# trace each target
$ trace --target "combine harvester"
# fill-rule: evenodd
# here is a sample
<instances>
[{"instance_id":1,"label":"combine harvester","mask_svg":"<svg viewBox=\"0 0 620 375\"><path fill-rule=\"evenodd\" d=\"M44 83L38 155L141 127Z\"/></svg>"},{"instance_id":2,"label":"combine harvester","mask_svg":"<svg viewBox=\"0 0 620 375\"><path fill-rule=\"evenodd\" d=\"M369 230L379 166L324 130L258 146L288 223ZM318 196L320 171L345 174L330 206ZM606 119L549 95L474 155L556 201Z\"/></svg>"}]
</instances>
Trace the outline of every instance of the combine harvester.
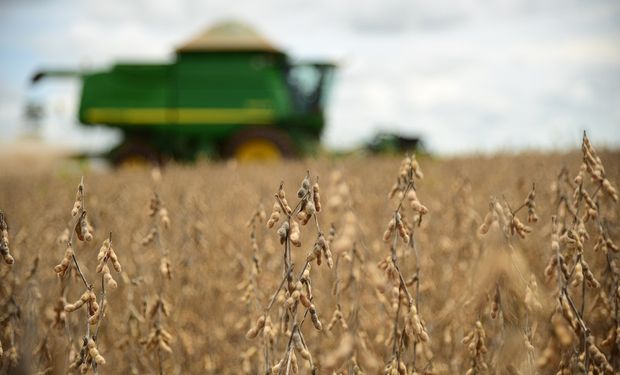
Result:
<instances>
[{"instance_id":1,"label":"combine harvester","mask_svg":"<svg viewBox=\"0 0 620 375\"><path fill-rule=\"evenodd\" d=\"M176 60L168 64L116 64L108 71L66 71L43 70L34 75L33 82L38 82L45 77L78 77L83 81L79 110L79 121L85 125L104 125L120 129L124 136L121 144L109 152L108 157L115 165L130 161L160 162L167 159L192 160L199 154L218 157L234 157L240 160L255 159L273 159L303 155L316 150L325 122L324 113L326 94L335 66L326 62L291 63L287 55L246 25L235 22L225 22L211 28L176 49Z\"/></svg>"}]
</instances>

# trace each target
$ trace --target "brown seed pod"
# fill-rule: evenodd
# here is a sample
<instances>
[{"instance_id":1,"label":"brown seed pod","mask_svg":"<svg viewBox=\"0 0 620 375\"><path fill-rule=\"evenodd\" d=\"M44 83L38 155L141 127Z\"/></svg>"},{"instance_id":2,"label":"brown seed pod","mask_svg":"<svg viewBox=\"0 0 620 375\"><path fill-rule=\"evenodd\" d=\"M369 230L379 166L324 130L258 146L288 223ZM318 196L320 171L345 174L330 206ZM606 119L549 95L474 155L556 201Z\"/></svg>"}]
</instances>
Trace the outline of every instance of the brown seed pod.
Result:
<instances>
[{"instance_id":1,"label":"brown seed pod","mask_svg":"<svg viewBox=\"0 0 620 375\"><path fill-rule=\"evenodd\" d=\"M274 203L272 211L270 217L267 222L267 227L272 229L274 225L279 221L280 217L281 209L280 205L276 202L277 203Z\"/></svg>"},{"instance_id":2,"label":"brown seed pod","mask_svg":"<svg viewBox=\"0 0 620 375\"><path fill-rule=\"evenodd\" d=\"M96 309L92 315L90 316L88 320L90 325L96 325L102 317L104 309L108 302L104 300L102 306L102 307Z\"/></svg>"},{"instance_id":3,"label":"brown seed pod","mask_svg":"<svg viewBox=\"0 0 620 375\"><path fill-rule=\"evenodd\" d=\"M274 345L276 336L276 332L272 325L271 320L269 316L267 316L263 330L263 338L265 343L269 345Z\"/></svg>"},{"instance_id":4,"label":"brown seed pod","mask_svg":"<svg viewBox=\"0 0 620 375\"><path fill-rule=\"evenodd\" d=\"M409 314L407 314L405 322L405 331L409 338L416 342L427 342L429 339L429 337L417 311L416 307L412 304L410 308Z\"/></svg>"},{"instance_id":5,"label":"brown seed pod","mask_svg":"<svg viewBox=\"0 0 620 375\"><path fill-rule=\"evenodd\" d=\"M596 365L598 367L604 370L604 373L613 374L614 370L608 361L606 357L598 348L593 341L592 336L588 336L587 341L587 349L592 358L592 360Z\"/></svg>"},{"instance_id":6,"label":"brown seed pod","mask_svg":"<svg viewBox=\"0 0 620 375\"><path fill-rule=\"evenodd\" d=\"M498 317L500 308L501 298L499 287L500 286L496 286L494 295L491 307L491 317L492 319L496 319Z\"/></svg>"},{"instance_id":7,"label":"brown seed pod","mask_svg":"<svg viewBox=\"0 0 620 375\"><path fill-rule=\"evenodd\" d=\"M385 242L389 242L391 240L391 236L395 228L396 224L396 222L394 218L392 218L389 222L386 230L383 235L383 239Z\"/></svg>"},{"instance_id":8,"label":"brown seed pod","mask_svg":"<svg viewBox=\"0 0 620 375\"><path fill-rule=\"evenodd\" d=\"M288 215L289 215L292 213L292 209L289 205L286 199L285 192L283 188L283 183L281 183L279 187L278 194L277 194Z\"/></svg>"},{"instance_id":9,"label":"brown seed pod","mask_svg":"<svg viewBox=\"0 0 620 375\"><path fill-rule=\"evenodd\" d=\"M280 375L281 369L284 365L284 359L282 359L269 369L273 375Z\"/></svg>"},{"instance_id":10,"label":"brown seed pod","mask_svg":"<svg viewBox=\"0 0 620 375\"><path fill-rule=\"evenodd\" d=\"M297 193L298 198L304 198L309 192L310 187L310 183L309 174L302 180L301 185Z\"/></svg>"},{"instance_id":11,"label":"brown seed pod","mask_svg":"<svg viewBox=\"0 0 620 375\"><path fill-rule=\"evenodd\" d=\"M110 237L106 239L100 248L97 258L99 262L95 272L99 273L103 273L104 266L105 266L107 261L110 260L116 272L121 272L122 268L120 263L114 250L112 246L110 238L112 237L110 233ZM109 268L108 271L109 274Z\"/></svg>"},{"instance_id":12,"label":"brown seed pod","mask_svg":"<svg viewBox=\"0 0 620 375\"><path fill-rule=\"evenodd\" d=\"M148 233L143 239L141 242L141 243L143 246L147 246L153 242L158 234L157 229L154 227L152 227Z\"/></svg>"},{"instance_id":13,"label":"brown seed pod","mask_svg":"<svg viewBox=\"0 0 620 375\"><path fill-rule=\"evenodd\" d=\"M407 193L407 198L409 201L410 205L413 210L417 212L421 215L424 215L428 213L428 210L426 206L422 205L417 196L415 189L411 188Z\"/></svg>"},{"instance_id":14,"label":"brown seed pod","mask_svg":"<svg viewBox=\"0 0 620 375\"><path fill-rule=\"evenodd\" d=\"M78 186L78 191L77 189L75 201L71 212L72 216L75 216L82 210L83 206L83 189L84 191L83 178L82 180Z\"/></svg>"},{"instance_id":15,"label":"brown seed pod","mask_svg":"<svg viewBox=\"0 0 620 375\"><path fill-rule=\"evenodd\" d=\"M77 301L72 304L66 304L64 308L66 312L72 312L78 309L84 305L85 303L90 302L92 301L92 297L96 299L91 291L87 290L81 296Z\"/></svg>"},{"instance_id":16,"label":"brown seed pod","mask_svg":"<svg viewBox=\"0 0 620 375\"><path fill-rule=\"evenodd\" d=\"M595 277L590 268L586 262L582 260L583 274L584 277L586 281L586 284L591 288L596 289L600 287L600 283Z\"/></svg>"},{"instance_id":17,"label":"brown seed pod","mask_svg":"<svg viewBox=\"0 0 620 375\"><path fill-rule=\"evenodd\" d=\"M403 221L399 212L397 212L395 216L396 227L399 235L406 245L409 241L409 235L408 230L406 226Z\"/></svg>"},{"instance_id":18,"label":"brown seed pod","mask_svg":"<svg viewBox=\"0 0 620 375\"><path fill-rule=\"evenodd\" d=\"M150 217L154 217L156 215L160 208L161 202L157 193L153 193L150 200L149 205L149 209L148 214Z\"/></svg>"},{"instance_id":19,"label":"brown seed pod","mask_svg":"<svg viewBox=\"0 0 620 375\"><path fill-rule=\"evenodd\" d=\"M97 260L99 263L97 269L98 274L100 271L99 269L103 261L107 258L109 250L109 238L106 238L103 243L99 250L97 257Z\"/></svg>"},{"instance_id":20,"label":"brown seed pod","mask_svg":"<svg viewBox=\"0 0 620 375\"><path fill-rule=\"evenodd\" d=\"M100 355L100 354L93 339L91 337L88 342L88 348L90 357L99 365L103 365L106 363L104 357Z\"/></svg>"},{"instance_id":21,"label":"brown seed pod","mask_svg":"<svg viewBox=\"0 0 620 375\"><path fill-rule=\"evenodd\" d=\"M285 220L277 231L278 237L279 235L280 244L284 244L289 233L289 231L290 227L288 222L286 221Z\"/></svg>"},{"instance_id":22,"label":"brown seed pod","mask_svg":"<svg viewBox=\"0 0 620 375\"><path fill-rule=\"evenodd\" d=\"M102 266L102 271L104 280L109 288L113 289L117 288L117 283L113 278L107 265L108 264L104 264L103 268Z\"/></svg>"},{"instance_id":23,"label":"brown seed pod","mask_svg":"<svg viewBox=\"0 0 620 375\"><path fill-rule=\"evenodd\" d=\"M92 233L92 228L87 219L87 211L82 211L81 215L75 227L75 232L77 236L80 241L91 241L93 237L91 231Z\"/></svg>"},{"instance_id":24,"label":"brown seed pod","mask_svg":"<svg viewBox=\"0 0 620 375\"><path fill-rule=\"evenodd\" d=\"M581 262L577 262L574 268L574 269L573 273L574 277L571 284L574 287L582 286L581 285L584 279L583 267Z\"/></svg>"},{"instance_id":25,"label":"brown seed pod","mask_svg":"<svg viewBox=\"0 0 620 375\"><path fill-rule=\"evenodd\" d=\"M304 359L310 362L312 359L312 357L310 353L303 343L301 336L298 330L295 330L292 337L292 341L295 349L301 356Z\"/></svg>"},{"instance_id":26,"label":"brown seed pod","mask_svg":"<svg viewBox=\"0 0 620 375\"><path fill-rule=\"evenodd\" d=\"M316 309L314 304L311 304L309 308L308 308L311 315L311 320L316 330L320 331L322 330L322 324L319 319L318 316Z\"/></svg>"},{"instance_id":27,"label":"brown seed pod","mask_svg":"<svg viewBox=\"0 0 620 375\"><path fill-rule=\"evenodd\" d=\"M312 217L312 216L306 208L305 206L304 211L301 211L298 215L298 217L300 224L305 226L310 220Z\"/></svg>"},{"instance_id":28,"label":"brown seed pod","mask_svg":"<svg viewBox=\"0 0 620 375\"><path fill-rule=\"evenodd\" d=\"M167 256L163 256L160 261L160 271L163 276L167 279L170 280L172 279L172 270L170 261Z\"/></svg>"},{"instance_id":29,"label":"brown seed pod","mask_svg":"<svg viewBox=\"0 0 620 375\"><path fill-rule=\"evenodd\" d=\"M316 208L313 201L307 201L306 205L305 206L305 211L308 216L314 215L316 212Z\"/></svg>"},{"instance_id":30,"label":"brown seed pod","mask_svg":"<svg viewBox=\"0 0 620 375\"><path fill-rule=\"evenodd\" d=\"M602 189L607 195L611 197L614 202L618 202L619 198L617 191L611 184L611 183L608 179L604 179L602 183Z\"/></svg>"},{"instance_id":31,"label":"brown seed pod","mask_svg":"<svg viewBox=\"0 0 620 375\"><path fill-rule=\"evenodd\" d=\"M295 354L295 352L291 352L290 355L291 369L294 374L297 374L299 370L297 358Z\"/></svg>"},{"instance_id":32,"label":"brown seed pod","mask_svg":"<svg viewBox=\"0 0 620 375\"><path fill-rule=\"evenodd\" d=\"M511 234L518 234L521 238L525 238L526 234L531 232L533 230L529 227L524 225L516 216L512 216L512 217L510 225Z\"/></svg>"},{"instance_id":33,"label":"brown seed pod","mask_svg":"<svg viewBox=\"0 0 620 375\"><path fill-rule=\"evenodd\" d=\"M300 232L299 225L295 220L291 221L290 230L290 234L289 239L290 237L291 242L294 246L299 247L301 246L300 237Z\"/></svg>"},{"instance_id":34,"label":"brown seed pod","mask_svg":"<svg viewBox=\"0 0 620 375\"><path fill-rule=\"evenodd\" d=\"M496 219L495 218L495 214L493 209L491 205L491 209L486 214L483 222L479 228L479 233L482 235L487 234L490 227Z\"/></svg>"},{"instance_id":35,"label":"brown seed pod","mask_svg":"<svg viewBox=\"0 0 620 375\"><path fill-rule=\"evenodd\" d=\"M526 306L529 311L534 312L541 311L543 307L539 301L537 296L538 286L536 279L533 273L530 278L530 282L526 287L525 297L524 298L524 302Z\"/></svg>"},{"instance_id":36,"label":"brown seed pod","mask_svg":"<svg viewBox=\"0 0 620 375\"><path fill-rule=\"evenodd\" d=\"M305 211L299 211L296 216L297 220L304 225L303 223L308 223L306 222L310 219Z\"/></svg>"},{"instance_id":37,"label":"brown seed pod","mask_svg":"<svg viewBox=\"0 0 620 375\"><path fill-rule=\"evenodd\" d=\"M321 212L320 192L320 190L318 182L318 176L313 186L312 191L313 189L313 201L316 211L317 212Z\"/></svg>"},{"instance_id":38,"label":"brown seed pod","mask_svg":"<svg viewBox=\"0 0 620 375\"><path fill-rule=\"evenodd\" d=\"M327 262L328 267L331 269L333 266L333 259L329 243L325 238L323 234L324 233L320 233L315 244L315 249L318 245L318 247L323 254ZM320 260L316 262L320 265ZM317 257L318 260L321 257Z\"/></svg>"},{"instance_id":39,"label":"brown seed pod","mask_svg":"<svg viewBox=\"0 0 620 375\"><path fill-rule=\"evenodd\" d=\"M303 293L301 293L299 299L303 306L309 309L312 304L309 298Z\"/></svg>"},{"instance_id":40,"label":"brown seed pod","mask_svg":"<svg viewBox=\"0 0 620 375\"><path fill-rule=\"evenodd\" d=\"M266 319L264 315L261 315L257 320L254 326L253 326L247 331L246 336L247 339L252 339L256 337L262 330L265 326Z\"/></svg>"},{"instance_id":41,"label":"brown seed pod","mask_svg":"<svg viewBox=\"0 0 620 375\"><path fill-rule=\"evenodd\" d=\"M538 221L538 217L536 213L536 209L535 196L536 196L535 189L535 183L532 183L532 187L526 198L524 202L528 210L528 215L527 219L528 223L534 223Z\"/></svg>"},{"instance_id":42,"label":"brown seed pod","mask_svg":"<svg viewBox=\"0 0 620 375\"><path fill-rule=\"evenodd\" d=\"M341 308L337 308L334 312L330 321L327 327L327 331L332 331L336 324L339 323L344 330L348 330L348 326L340 309Z\"/></svg>"},{"instance_id":43,"label":"brown seed pod","mask_svg":"<svg viewBox=\"0 0 620 375\"><path fill-rule=\"evenodd\" d=\"M72 248L70 243L67 243L67 247L63 258L60 264L59 264L54 267L54 271L58 274L58 276L62 278L65 275L71 264L72 258L74 254L74 252Z\"/></svg>"},{"instance_id":44,"label":"brown seed pod","mask_svg":"<svg viewBox=\"0 0 620 375\"><path fill-rule=\"evenodd\" d=\"M8 229L9 229L5 214L0 209L0 254L5 262L5 263L10 265L14 263L14 257L10 254L9 243L9 236Z\"/></svg>"},{"instance_id":45,"label":"brown seed pod","mask_svg":"<svg viewBox=\"0 0 620 375\"><path fill-rule=\"evenodd\" d=\"M111 246L109 249L109 258L113 265L114 270L119 273L122 271L122 267L119 261L114 249Z\"/></svg>"},{"instance_id":46,"label":"brown seed pod","mask_svg":"<svg viewBox=\"0 0 620 375\"><path fill-rule=\"evenodd\" d=\"M168 214L168 210L165 208L163 207L159 209L158 213L162 224L165 229L169 229L170 225L170 219Z\"/></svg>"}]
</instances>

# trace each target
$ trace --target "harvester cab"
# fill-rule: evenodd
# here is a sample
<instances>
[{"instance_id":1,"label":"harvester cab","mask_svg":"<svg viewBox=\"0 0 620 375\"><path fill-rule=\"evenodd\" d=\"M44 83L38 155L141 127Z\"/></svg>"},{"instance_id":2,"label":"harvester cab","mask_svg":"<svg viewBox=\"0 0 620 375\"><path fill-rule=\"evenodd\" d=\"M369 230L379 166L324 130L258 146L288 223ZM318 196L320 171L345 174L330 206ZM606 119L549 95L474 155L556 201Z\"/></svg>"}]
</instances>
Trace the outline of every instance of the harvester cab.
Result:
<instances>
[{"instance_id":1,"label":"harvester cab","mask_svg":"<svg viewBox=\"0 0 620 375\"><path fill-rule=\"evenodd\" d=\"M117 64L107 71L41 71L34 75L33 82L38 82L46 76L75 77L82 78L82 87L78 118L83 125L103 125L120 129L124 136L124 141L107 155L115 163L139 159L159 162L165 159L191 160L200 154L243 159L272 159L306 154L316 149L325 124L325 105L335 65L327 62L310 62L292 63L286 54L247 25L235 22L223 22L198 35L176 49L176 60L168 64Z\"/></svg>"},{"instance_id":2,"label":"harvester cab","mask_svg":"<svg viewBox=\"0 0 620 375\"><path fill-rule=\"evenodd\" d=\"M301 113L305 113L321 111L324 107L333 78L334 64L307 62L303 62L287 66L287 81L297 110Z\"/></svg>"}]
</instances>

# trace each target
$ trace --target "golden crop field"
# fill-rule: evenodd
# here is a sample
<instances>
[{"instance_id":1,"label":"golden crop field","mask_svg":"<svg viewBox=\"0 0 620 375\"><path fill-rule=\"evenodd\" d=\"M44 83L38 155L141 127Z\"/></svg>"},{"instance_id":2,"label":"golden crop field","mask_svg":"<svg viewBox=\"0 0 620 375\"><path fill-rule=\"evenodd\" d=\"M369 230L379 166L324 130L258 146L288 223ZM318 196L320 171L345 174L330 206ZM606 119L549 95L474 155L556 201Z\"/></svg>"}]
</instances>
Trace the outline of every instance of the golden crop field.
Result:
<instances>
[{"instance_id":1,"label":"golden crop field","mask_svg":"<svg viewBox=\"0 0 620 375\"><path fill-rule=\"evenodd\" d=\"M272 164L200 163L191 166L168 165L161 170L129 169L96 172L72 167L35 170L16 164L0 171L0 248L4 261L0 266L0 339L2 346L0 373L29 374L101 373L108 374L620 374L619 281L620 219L616 193L620 179L620 152L597 152L586 142L582 150L563 154L528 154L446 159L386 157L303 160Z\"/></svg>"}]
</instances>

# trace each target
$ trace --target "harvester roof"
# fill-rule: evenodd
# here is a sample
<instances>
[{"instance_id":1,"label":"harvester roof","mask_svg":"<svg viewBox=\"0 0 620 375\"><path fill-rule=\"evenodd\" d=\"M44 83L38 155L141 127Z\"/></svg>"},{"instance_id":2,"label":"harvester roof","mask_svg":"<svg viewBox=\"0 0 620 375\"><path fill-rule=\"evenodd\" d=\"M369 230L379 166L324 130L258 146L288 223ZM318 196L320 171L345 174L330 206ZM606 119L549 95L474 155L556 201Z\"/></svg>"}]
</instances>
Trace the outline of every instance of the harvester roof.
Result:
<instances>
[{"instance_id":1,"label":"harvester roof","mask_svg":"<svg viewBox=\"0 0 620 375\"><path fill-rule=\"evenodd\" d=\"M177 53L198 52L244 51L260 51L276 53L285 53L270 41L261 35L252 27L243 23L235 21L227 21L216 24L191 39L177 48Z\"/></svg>"}]
</instances>

